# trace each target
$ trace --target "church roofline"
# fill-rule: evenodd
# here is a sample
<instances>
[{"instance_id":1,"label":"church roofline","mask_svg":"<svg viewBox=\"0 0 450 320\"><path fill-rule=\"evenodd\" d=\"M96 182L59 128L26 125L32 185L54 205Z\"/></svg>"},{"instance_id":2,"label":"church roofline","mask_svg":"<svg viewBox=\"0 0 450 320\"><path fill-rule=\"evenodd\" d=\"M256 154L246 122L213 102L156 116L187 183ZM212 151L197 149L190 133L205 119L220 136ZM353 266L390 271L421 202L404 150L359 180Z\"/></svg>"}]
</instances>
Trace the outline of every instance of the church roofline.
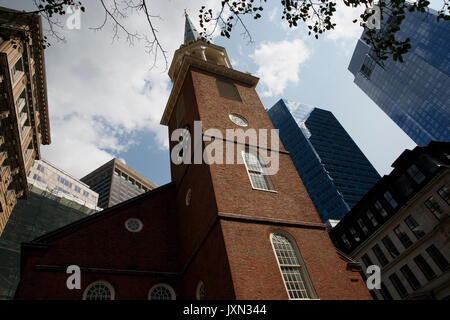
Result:
<instances>
[{"instance_id":1,"label":"church roofline","mask_svg":"<svg viewBox=\"0 0 450 320\"><path fill-rule=\"evenodd\" d=\"M176 101L189 69L192 67L211 72L221 76L227 77L242 83L252 86L256 86L259 80L260 79L248 73L244 73L239 71L196 58L191 56L185 55L183 58L181 67L175 81L170 95L160 122L163 125L168 125L169 120L175 105Z\"/></svg>"},{"instance_id":2,"label":"church roofline","mask_svg":"<svg viewBox=\"0 0 450 320\"><path fill-rule=\"evenodd\" d=\"M115 211L115 210L128 205L129 204L147 197L153 196L158 193L175 186L176 184L175 182L171 182L151 190L145 193L132 198L118 204L112 207L107 208L99 212L86 217L69 224L50 232L43 235L35 239L30 242L22 243L22 245L29 248L35 246L40 248L45 242L47 240L62 233L91 221L102 217Z\"/></svg>"}]
</instances>

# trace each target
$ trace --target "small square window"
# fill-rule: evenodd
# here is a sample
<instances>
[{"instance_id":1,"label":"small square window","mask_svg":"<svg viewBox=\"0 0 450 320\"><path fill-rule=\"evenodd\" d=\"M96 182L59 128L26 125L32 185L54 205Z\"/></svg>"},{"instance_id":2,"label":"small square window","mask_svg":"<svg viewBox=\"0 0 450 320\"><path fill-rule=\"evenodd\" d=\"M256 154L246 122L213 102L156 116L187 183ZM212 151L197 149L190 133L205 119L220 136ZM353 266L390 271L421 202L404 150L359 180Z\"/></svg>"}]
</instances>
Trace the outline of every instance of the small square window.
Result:
<instances>
[{"instance_id":1,"label":"small square window","mask_svg":"<svg viewBox=\"0 0 450 320\"><path fill-rule=\"evenodd\" d=\"M442 215L443 211L439 204L434 198L433 196L430 196L424 203L428 210L434 214Z\"/></svg>"},{"instance_id":2,"label":"small square window","mask_svg":"<svg viewBox=\"0 0 450 320\"><path fill-rule=\"evenodd\" d=\"M236 87L233 83L227 80L221 79L216 79L216 85L219 92L219 95L224 98L236 101L242 102L242 100Z\"/></svg>"},{"instance_id":3,"label":"small square window","mask_svg":"<svg viewBox=\"0 0 450 320\"><path fill-rule=\"evenodd\" d=\"M396 208L398 205L398 204L392 196L390 192L388 190L384 195L385 199L389 202L392 207L392 208Z\"/></svg>"},{"instance_id":4,"label":"small square window","mask_svg":"<svg viewBox=\"0 0 450 320\"><path fill-rule=\"evenodd\" d=\"M416 183L419 184L425 180L425 177L419 169L413 163L407 170L407 172Z\"/></svg>"},{"instance_id":5,"label":"small square window","mask_svg":"<svg viewBox=\"0 0 450 320\"><path fill-rule=\"evenodd\" d=\"M446 187L448 186L444 185L438 191L439 196L445 201L446 201L446 203L450 205L450 190Z\"/></svg>"},{"instance_id":6,"label":"small square window","mask_svg":"<svg viewBox=\"0 0 450 320\"><path fill-rule=\"evenodd\" d=\"M420 226L412 216L409 216L404 220L408 227L414 234L417 238L418 239L419 239L425 235L425 233Z\"/></svg>"}]
</instances>

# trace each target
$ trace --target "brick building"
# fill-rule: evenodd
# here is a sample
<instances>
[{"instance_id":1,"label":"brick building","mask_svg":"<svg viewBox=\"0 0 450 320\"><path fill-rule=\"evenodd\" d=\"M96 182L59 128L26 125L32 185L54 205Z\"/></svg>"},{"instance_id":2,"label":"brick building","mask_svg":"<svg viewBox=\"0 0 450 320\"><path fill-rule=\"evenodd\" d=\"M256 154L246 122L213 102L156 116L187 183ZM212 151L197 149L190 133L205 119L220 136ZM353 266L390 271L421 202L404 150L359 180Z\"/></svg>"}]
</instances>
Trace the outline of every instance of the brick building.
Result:
<instances>
[{"instance_id":1,"label":"brick building","mask_svg":"<svg viewBox=\"0 0 450 320\"><path fill-rule=\"evenodd\" d=\"M282 145L265 148L279 157L279 172L268 176L260 146L239 143L216 136L214 140L241 151L234 154L241 164L205 164L171 163L172 182L109 208L22 245L21 279L15 298L24 299L372 299L359 274L360 266L335 249L302 183L288 154ZM195 151L199 146L202 150L212 143L207 130L216 127L216 133L235 128L274 129L255 90L259 78L232 69L225 49L202 40L186 17L185 41L175 53L168 73L174 85L160 124L168 126L169 136L177 128L185 128L194 134L194 139L183 138L183 143ZM81 270L81 289L68 290L66 268L70 265L78 265ZM203 132L194 131L194 120L202 120ZM183 150L177 154L185 159L192 154ZM199 134L204 140L201 145L193 142ZM170 141L170 150L176 150L177 141Z\"/></svg>"},{"instance_id":2,"label":"brick building","mask_svg":"<svg viewBox=\"0 0 450 320\"><path fill-rule=\"evenodd\" d=\"M27 178L29 191L29 199L19 199L0 238L0 300L13 299L20 277L20 246L22 242L30 241L40 236L101 210L97 205L98 195L86 185L45 160L35 160Z\"/></svg>"}]
</instances>

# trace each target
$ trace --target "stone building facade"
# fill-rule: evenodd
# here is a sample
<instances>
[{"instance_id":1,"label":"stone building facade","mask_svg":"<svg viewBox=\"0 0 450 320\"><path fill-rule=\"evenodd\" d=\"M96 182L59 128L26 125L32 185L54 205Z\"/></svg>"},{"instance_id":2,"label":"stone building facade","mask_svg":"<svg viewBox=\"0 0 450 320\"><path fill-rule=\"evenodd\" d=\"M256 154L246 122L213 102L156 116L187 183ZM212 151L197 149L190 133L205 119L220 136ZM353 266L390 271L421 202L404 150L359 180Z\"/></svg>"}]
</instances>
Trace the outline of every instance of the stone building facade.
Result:
<instances>
[{"instance_id":1,"label":"stone building facade","mask_svg":"<svg viewBox=\"0 0 450 320\"><path fill-rule=\"evenodd\" d=\"M354 259L363 263L365 269L374 264L381 268L381 288L370 291L376 299L450 299L450 293L450 168L450 143L432 142L426 147L417 147L412 150L406 150L393 164L394 169L388 176L384 176L368 193L333 229L330 234L337 247Z\"/></svg>"},{"instance_id":2,"label":"stone building facade","mask_svg":"<svg viewBox=\"0 0 450 320\"><path fill-rule=\"evenodd\" d=\"M0 7L0 235L4 229L18 198L28 198L27 176L34 160L40 158L40 144L50 144L50 134L47 99L44 54L42 43L42 29L40 16L20 12Z\"/></svg>"}]
</instances>

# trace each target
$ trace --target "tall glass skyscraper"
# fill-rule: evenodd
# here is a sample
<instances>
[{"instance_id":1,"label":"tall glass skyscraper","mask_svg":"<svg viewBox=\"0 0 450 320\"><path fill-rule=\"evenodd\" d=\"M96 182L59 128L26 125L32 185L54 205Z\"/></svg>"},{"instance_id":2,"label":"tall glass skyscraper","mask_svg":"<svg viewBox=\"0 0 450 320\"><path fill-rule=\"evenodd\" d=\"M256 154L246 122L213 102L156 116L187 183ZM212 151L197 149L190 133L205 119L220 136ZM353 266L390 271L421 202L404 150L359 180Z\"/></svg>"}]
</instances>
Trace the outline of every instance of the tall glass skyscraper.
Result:
<instances>
[{"instance_id":1,"label":"tall glass skyscraper","mask_svg":"<svg viewBox=\"0 0 450 320\"><path fill-rule=\"evenodd\" d=\"M355 76L354 82L407 134L419 145L427 145L431 140L450 141L450 21L436 21L436 11L430 9L428 13L407 12L406 17L401 25L401 30L397 32L396 38L403 40L408 37L411 39L411 47L409 51L404 57L404 62L396 62L391 59L378 63L370 47L360 39L357 44L348 68ZM381 27L387 25L389 18L386 23L382 22Z\"/></svg>"},{"instance_id":2,"label":"tall glass skyscraper","mask_svg":"<svg viewBox=\"0 0 450 320\"><path fill-rule=\"evenodd\" d=\"M356 144L330 111L325 110L301 104L290 112L284 100L280 100L267 112L275 128L279 129L280 138L284 146L290 153L291 158L323 222L332 219L341 219L381 177Z\"/></svg>"}]
</instances>

